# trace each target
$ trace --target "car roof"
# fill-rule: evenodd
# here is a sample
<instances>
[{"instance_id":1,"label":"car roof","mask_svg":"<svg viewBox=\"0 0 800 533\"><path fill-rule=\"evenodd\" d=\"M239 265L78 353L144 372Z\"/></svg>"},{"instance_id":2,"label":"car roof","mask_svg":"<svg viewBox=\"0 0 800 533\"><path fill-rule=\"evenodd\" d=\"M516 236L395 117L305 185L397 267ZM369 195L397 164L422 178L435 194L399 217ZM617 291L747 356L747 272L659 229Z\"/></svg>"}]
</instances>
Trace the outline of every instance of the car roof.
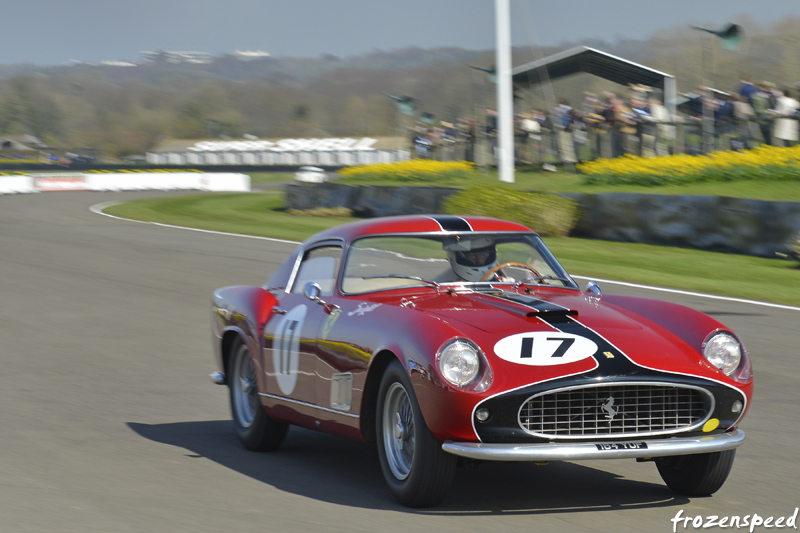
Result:
<instances>
[{"instance_id":1,"label":"car roof","mask_svg":"<svg viewBox=\"0 0 800 533\"><path fill-rule=\"evenodd\" d=\"M535 233L530 229L518 223L493 218L469 216L439 215L404 215L400 216L378 217L348 223L321 232L308 239L308 243L329 239L342 239L348 242L360 237L375 234L402 234L417 233L424 234L439 233L443 234L473 232L514 232Z\"/></svg>"}]
</instances>

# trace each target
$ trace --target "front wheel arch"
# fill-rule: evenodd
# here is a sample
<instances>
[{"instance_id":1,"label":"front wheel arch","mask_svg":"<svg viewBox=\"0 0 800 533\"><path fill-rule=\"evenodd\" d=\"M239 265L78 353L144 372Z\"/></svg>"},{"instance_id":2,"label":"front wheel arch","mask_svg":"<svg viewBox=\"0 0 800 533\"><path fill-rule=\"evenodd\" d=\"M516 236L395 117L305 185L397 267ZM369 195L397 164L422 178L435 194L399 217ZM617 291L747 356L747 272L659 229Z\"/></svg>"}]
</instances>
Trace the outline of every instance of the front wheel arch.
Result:
<instances>
[{"instance_id":1,"label":"front wheel arch","mask_svg":"<svg viewBox=\"0 0 800 533\"><path fill-rule=\"evenodd\" d=\"M377 400L376 433L379 459L386 483L397 500L404 505L412 507L426 507L436 505L444 499L453 481L458 458L443 451L441 442L431 433L424 420L407 371L397 359L390 362L382 376Z\"/></svg>"},{"instance_id":2,"label":"front wheel arch","mask_svg":"<svg viewBox=\"0 0 800 533\"><path fill-rule=\"evenodd\" d=\"M225 331L220 341L221 351L221 360L222 368L225 374L224 386L229 384L229 379L228 372L230 360L234 345L238 342L245 343L248 341L241 332L230 328L229 330Z\"/></svg>"},{"instance_id":3,"label":"front wheel arch","mask_svg":"<svg viewBox=\"0 0 800 533\"><path fill-rule=\"evenodd\" d=\"M376 431L377 401L380 384L384 373L387 367L394 361L399 361L399 358L389 350L384 350L375 355L373 362L370 365L362 399L361 412L361 432L364 439L371 443L377 442Z\"/></svg>"}]
</instances>

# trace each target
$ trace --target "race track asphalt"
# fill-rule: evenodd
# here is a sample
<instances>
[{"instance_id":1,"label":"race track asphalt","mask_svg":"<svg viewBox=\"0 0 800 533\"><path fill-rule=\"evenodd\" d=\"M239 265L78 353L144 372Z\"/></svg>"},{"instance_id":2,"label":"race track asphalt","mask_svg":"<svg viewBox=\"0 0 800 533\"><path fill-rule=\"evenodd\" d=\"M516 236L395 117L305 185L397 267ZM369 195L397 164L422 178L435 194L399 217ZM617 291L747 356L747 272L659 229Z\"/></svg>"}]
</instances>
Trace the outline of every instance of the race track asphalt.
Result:
<instances>
[{"instance_id":1,"label":"race track asphalt","mask_svg":"<svg viewBox=\"0 0 800 533\"><path fill-rule=\"evenodd\" d=\"M375 451L371 445L293 428L280 452L269 454L248 453L239 444L230 427L226 388L213 385L207 375L215 370L209 340L209 299L213 288L235 284L261 284L294 245L111 219L89 211L92 204L174 193L137 192L115 193L68 192L0 196L0 336L3 342L0 376L0 531L9 532L337 532L492 531L496 532L673 531L672 518L681 510L684 516L790 516L800 504L800 407L798 353L800 311L603 285L604 291L668 299L712 314L735 329L747 344L755 366L756 397L742 427L748 434L727 484L712 498L676 498L663 484L653 464L630 461L555 463L545 466L497 463L459 471L454 488L441 507L412 511L396 504L384 485Z\"/></svg>"}]
</instances>

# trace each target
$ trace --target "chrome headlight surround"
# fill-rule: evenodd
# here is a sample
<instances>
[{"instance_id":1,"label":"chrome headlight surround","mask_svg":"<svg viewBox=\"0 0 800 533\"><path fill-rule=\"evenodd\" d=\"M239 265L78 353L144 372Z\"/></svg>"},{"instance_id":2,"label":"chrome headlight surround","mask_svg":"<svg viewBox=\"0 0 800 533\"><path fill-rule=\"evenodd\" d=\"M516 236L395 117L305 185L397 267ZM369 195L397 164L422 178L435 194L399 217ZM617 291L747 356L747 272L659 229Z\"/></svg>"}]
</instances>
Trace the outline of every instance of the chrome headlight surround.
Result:
<instances>
[{"instance_id":1,"label":"chrome headlight surround","mask_svg":"<svg viewBox=\"0 0 800 533\"><path fill-rule=\"evenodd\" d=\"M737 371L745 358L744 348L738 340L731 333L724 331L717 331L709 336L704 342L702 348L702 353L704 357L710 364L730 377Z\"/></svg>"},{"instance_id":2,"label":"chrome headlight surround","mask_svg":"<svg viewBox=\"0 0 800 533\"><path fill-rule=\"evenodd\" d=\"M482 392L488 389L492 382L492 373L484 354L476 344L464 338L454 338L444 343L437 352L436 357L437 367L442 378L450 385L461 390L468 390L472 392Z\"/></svg>"}]
</instances>

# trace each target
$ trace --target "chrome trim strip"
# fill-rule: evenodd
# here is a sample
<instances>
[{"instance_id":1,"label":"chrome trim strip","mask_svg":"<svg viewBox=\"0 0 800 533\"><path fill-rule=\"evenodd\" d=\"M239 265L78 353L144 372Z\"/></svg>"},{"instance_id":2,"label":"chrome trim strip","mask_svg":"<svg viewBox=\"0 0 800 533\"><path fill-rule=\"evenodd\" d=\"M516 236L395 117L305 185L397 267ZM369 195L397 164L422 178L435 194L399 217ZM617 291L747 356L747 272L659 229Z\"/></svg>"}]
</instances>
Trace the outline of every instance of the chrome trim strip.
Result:
<instances>
[{"instance_id":1,"label":"chrome trim strip","mask_svg":"<svg viewBox=\"0 0 800 533\"><path fill-rule=\"evenodd\" d=\"M305 407L316 409L327 412L352 418L360 418L360 415L341 411L324 407L314 404L272 394L258 392L260 396L269 398Z\"/></svg>"},{"instance_id":2,"label":"chrome trim strip","mask_svg":"<svg viewBox=\"0 0 800 533\"><path fill-rule=\"evenodd\" d=\"M518 412L517 419L521 429L531 435L542 438L563 440L576 439L627 439L634 440L659 435L676 434L696 430L703 426L711 417L716 407L716 400L712 393L702 387L691 385L658 381L615 381L613 382L565 387L544 391L527 398L522 404ZM697 390L705 395L710 401L710 406L704 418L695 424L677 429L670 429L658 431L643 431L639 433L628 433L569 435L542 433L532 431L524 427L521 421L522 411L528 402L542 396L575 390L589 389L596 390L603 388L618 387L626 386L655 386Z\"/></svg>"},{"instance_id":3,"label":"chrome trim strip","mask_svg":"<svg viewBox=\"0 0 800 533\"><path fill-rule=\"evenodd\" d=\"M344 292L341 288L344 275L354 243L364 239L387 237L412 237L487 234L501 235L505 236L514 235L538 238L549 254L544 254L546 260L548 255L561 269L565 275L565 279L571 280L574 286L557 287L539 284L535 285L574 291L581 293L582 291L579 285L543 243L539 234L533 231L526 232L522 231L449 231L443 230L441 231L384 233L362 234L355 236L346 244L346 248L341 260L341 266L337 282L337 289L342 296L358 296L391 290L395 290L424 287L421 285L411 285L359 292ZM476 286L489 286L502 284L507 285L513 285L513 282L480 282L454 281L452 282L442 282L440 285L448 289L462 289L466 292L477 292L470 288ZM306 254L304 249L299 258ZM292 277L289 282L294 282ZM430 218L428 215L421 215ZM288 283L287 287L292 285Z\"/></svg>"},{"instance_id":4,"label":"chrome trim strip","mask_svg":"<svg viewBox=\"0 0 800 533\"><path fill-rule=\"evenodd\" d=\"M738 429L725 433L692 437L679 437L660 439L635 439L613 442L606 441L573 443L557 443L503 444L445 441L442 447L445 452L460 456L478 460L509 461L593 460L664 457L670 456L717 452L736 448L742 444L745 438L744 431ZM645 443L647 448L617 448L623 444L627 445Z\"/></svg>"},{"instance_id":5,"label":"chrome trim strip","mask_svg":"<svg viewBox=\"0 0 800 533\"><path fill-rule=\"evenodd\" d=\"M289 277L288 281L284 290L285 294L290 294L298 273L300 265L308 251L321 246L325 246L329 245L334 246L341 246L344 253L344 245L346 244L344 238L338 237L326 237L322 239L311 243L306 242L302 243L298 246L299 250L296 260Z\"/></svg>"},{"instance_id":6,"label":"chrome trim strip","mask_svg":"<svg viewBox=\"0 0 800 533\"><path fill-rule=\"evenodd\" d=\"M213 383L220 385L225 385L226 381L225 380L226 378L224 373L222 372L215 372L210 374L210 377Z\"/></svg>"}]
</instances>

